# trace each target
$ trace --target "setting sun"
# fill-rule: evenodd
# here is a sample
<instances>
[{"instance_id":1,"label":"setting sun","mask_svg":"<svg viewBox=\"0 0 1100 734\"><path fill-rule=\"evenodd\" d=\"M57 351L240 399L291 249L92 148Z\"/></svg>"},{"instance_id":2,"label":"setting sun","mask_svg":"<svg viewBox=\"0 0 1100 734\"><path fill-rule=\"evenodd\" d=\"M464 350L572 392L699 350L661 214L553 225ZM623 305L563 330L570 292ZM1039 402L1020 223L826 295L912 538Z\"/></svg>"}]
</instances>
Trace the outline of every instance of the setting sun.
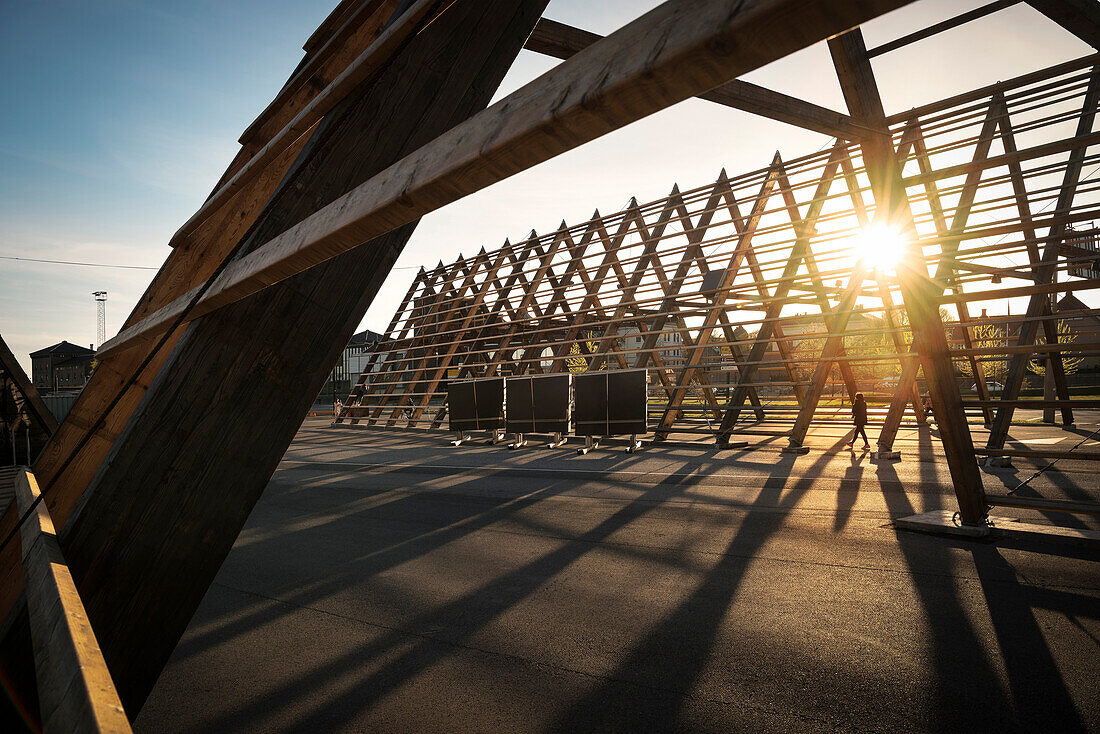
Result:
<instances>
[{"instance_id":1,"label":"setting sun","mask_svg":"<svg viewBox=\"0 0 1100 734\"><path fill-rule=\"evenodd\" d=\"M856 235L853 248L858 257L863 260L871 267L877 270L885 270L893 268L902 257L905 249L905 240L899 232L894 228L882 225L871 224Z\"/></svg>"}]
</instances>

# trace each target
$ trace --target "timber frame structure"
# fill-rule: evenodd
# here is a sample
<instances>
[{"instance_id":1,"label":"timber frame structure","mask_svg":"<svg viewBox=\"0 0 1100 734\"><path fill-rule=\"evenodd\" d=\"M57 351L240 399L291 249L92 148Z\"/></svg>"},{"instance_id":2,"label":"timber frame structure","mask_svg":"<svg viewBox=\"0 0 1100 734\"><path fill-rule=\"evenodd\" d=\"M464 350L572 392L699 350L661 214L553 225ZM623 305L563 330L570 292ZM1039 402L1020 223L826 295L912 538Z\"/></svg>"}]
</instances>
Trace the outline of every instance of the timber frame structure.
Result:
<instances>
[{"instance_id":1,"label":"timber frame structure","mask_svg":"<svg viewBox=\"0 0 1100 734\"><path fill-rule=\"evenodd\" d=\"M777 155L765 167L620 212L419 273L346 418L386 423L407 408L415 425L441 421L438 385L450 375L561 370L580 357L583 369L648 365L657 376L658 433L706 429L725 442L749 406L755 419L780 423L797 450L824 399L835 366L846 393L865 388L870 367L897 364L896 388L880 393L886 410L879 448L889 450L909 403L921 419L917 378L922 371L965 524L982 525L990 505L1020 501L985 494L976 456L1045 455L1004 447L1016 407L1058 408L1068 424L1074 409L1100 406L1071 398L1060 366L1063 354L1096 352L1096 334L1061 342L1051 296L1096 287L1095 280L1057 277L1090 269L1097 256L1080 224L1100 219L1097 186L1089 176L1100 145L1095 120L1100 84L1097 54L900 114L886 115L871 68L871 58L1015 4L1001 0L868 51L858 26L912 0L670 0L605 38L541 18L547 0L344 0L305 44L306 56L276 97L241 137L242 148L208 199L171 239L172 252L118 335L101 348L99 368L0 518L0 661L16 698L31 718L87 722L91 711L138 711L321 386L420 216L693 95L837 137L819 154L787 161ZM72 573L62 618L87 616L113 683L109 702L58 703L59 682L33 663L43 629L42 587L67 590L65 579L42 580L43 558L64 557ZM820 41L827 41L848 109L840 113L738 80L739 76ZM980 343L969 304L1012 297L1030 299L1007 346ZM1029 4L1095 48L1100 47L1100 10L1092 0L1029 0ZM904 257L890 273L851 256L851 239L864 225L893 230L905 243ZM565 61L490 107L488 99L523 46ZM1049 364L1050 393L1040 401L1019 399L1027 365L1037 355ZM1001 398L993 400L982 373L996 357L1008 361ZM985 449L975 448L967 411L990 421ZM975 396L964 399L955 371L961 361L975 374ZM853 338L871 331L886 347L873 349ZM765 405L775 389L786 390L786 405ZM1024 284L989 288L1007 278Z\"/></svg>"}]
</instances>

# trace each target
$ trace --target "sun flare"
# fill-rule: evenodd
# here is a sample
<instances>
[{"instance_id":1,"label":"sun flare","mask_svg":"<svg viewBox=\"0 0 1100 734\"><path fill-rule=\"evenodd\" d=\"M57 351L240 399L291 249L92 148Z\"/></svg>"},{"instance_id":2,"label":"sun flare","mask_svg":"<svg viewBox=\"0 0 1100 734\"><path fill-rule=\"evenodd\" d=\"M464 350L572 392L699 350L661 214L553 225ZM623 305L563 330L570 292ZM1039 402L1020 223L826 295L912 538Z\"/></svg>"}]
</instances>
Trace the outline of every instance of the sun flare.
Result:
<instances>
[{"instance_id":1,"label":"sun flare","mask_svg":"<svg viewBox=\"0 0 1100 734\"><path fill-rule=\"evenodd\" d=\"M887 226L871 224L856 235L853 249L859 259L863 260L870 266L877 270L891 270L901 259L905 250L905 240L896 229Z\"/></svg>"}]
</instances>

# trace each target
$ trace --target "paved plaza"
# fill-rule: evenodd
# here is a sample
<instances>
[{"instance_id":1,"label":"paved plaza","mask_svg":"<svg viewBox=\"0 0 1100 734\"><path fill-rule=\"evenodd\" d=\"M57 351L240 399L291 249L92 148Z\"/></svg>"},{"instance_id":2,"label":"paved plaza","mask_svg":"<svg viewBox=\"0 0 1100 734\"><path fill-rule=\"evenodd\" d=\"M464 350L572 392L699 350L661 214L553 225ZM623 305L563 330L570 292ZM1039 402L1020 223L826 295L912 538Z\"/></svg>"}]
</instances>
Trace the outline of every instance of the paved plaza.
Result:
<instances>
[{"instance_id":1,"label":"paved plaza","mask_svg":"<svg viewBox=\"0 0 1100 734\"><path fill-rule=\"evenodd\" d=\"M628 455L615 443L578 457L574 447L509 449L480 442L453 448L444 434L329 427L323 419L306 420L135 724L142 732L747 731L1100 731L1100 550L1019 540L969 541L897 531L891 520L921 511L956 507L948 473L931 429L906 427L898 439L902 462L877 462L844 446L843 427L814 429L807 456L780 453L784 439L750 435L751 449L719 451L704 443L671 443ZM1091 464L1063 460L1019 491L1052 498L1100 500L1100 482ZM1016 441L1073 446L1095 428L1095 416L1081 416L1076 433L1029 425L1012 429ZM987 491L1006 493L1038 468L1018 461L1016 467L985 471ZM997 515L1100 529L1094 520L999 509Z\"/></svg>"}]
</instances>

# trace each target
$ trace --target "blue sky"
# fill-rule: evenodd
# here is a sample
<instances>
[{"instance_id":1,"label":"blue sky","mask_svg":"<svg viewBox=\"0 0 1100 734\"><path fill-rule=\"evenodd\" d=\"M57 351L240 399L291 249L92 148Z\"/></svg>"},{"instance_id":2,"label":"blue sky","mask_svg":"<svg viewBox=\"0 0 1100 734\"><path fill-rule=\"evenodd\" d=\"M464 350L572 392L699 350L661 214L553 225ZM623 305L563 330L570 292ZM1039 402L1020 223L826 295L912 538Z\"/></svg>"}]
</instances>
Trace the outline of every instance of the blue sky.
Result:
<instances>
[{"instance_id":1,"label":"blue sky","mask_svg":"<svg viewBox=\"0 0 1100 734\"><path fill-rule=\"evenodd\" d=\"M238 149L237 138L275 94L302 56L301 44L331 10L337 0L269 0L165 2L62 0L23 2L0 0L0 97L9 102L0 121L0 255L156 267L166 258L168 238L200 205ZM819 149L826 137L707 103L690 100L431 214L423 221L363 324L382 331L418 267L498 245L504 240L586 219L596 207L607 214L621 208L633 194L643 201L666 195L675 181L685 188L710 183L724 165L731 173L762 167L777 148L789 159ZM1090 49L1024 4L874 61L888 113L1088 53ZM23 363L29 366L28 352L64 339L84 344L95 341L94 290L108 290L108 336L115 334L155 271L0 261L0 333ZM823 43L745 77L753 81L842 111L844 105ZM606 34L658 3L653 0L551 0L546 16ZM863 28L870 46L983 4L985 0L921 0ZM557 62L523 51L502 86L501 96L534 78Z\"/></svg>"}]
</instances>

